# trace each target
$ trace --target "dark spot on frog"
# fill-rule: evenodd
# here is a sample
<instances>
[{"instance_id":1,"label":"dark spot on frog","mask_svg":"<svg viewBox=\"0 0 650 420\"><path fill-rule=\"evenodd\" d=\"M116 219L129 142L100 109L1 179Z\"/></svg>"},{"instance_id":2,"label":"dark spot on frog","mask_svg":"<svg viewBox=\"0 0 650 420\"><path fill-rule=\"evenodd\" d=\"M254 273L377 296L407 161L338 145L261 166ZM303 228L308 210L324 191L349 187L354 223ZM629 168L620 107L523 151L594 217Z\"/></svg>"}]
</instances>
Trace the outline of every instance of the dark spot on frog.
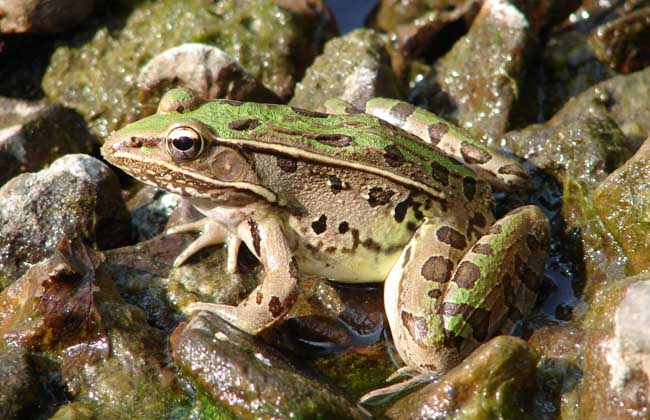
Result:
<instances>
[{"instance_id":1,"label":"dark spot on frog","mask_svg":"<svg viewBox=\"0 0 650 420\"><path fill-rule=\"evenodd\" d=\"M353 143L353 139L349 136L340 134L332 133L334 134L321 134L317 135L314 139L320 143L332 147L341 148L349 146Z\"/></svg>"},{"instance_id":2,"label":"dark spot on frog","mask_svg":"<svg viewBox=\"0 0 650 420\"><path fill-rule=\"evenodd\" d=\"M289 264L289 273L291 277L297 280L299 276L299 272L297 264L295 257L292 257Z\"/></svg>"},{"instance_id":3,"label":"dark spot on frog","mask_svg":"<svg viewBox=\"0 0 650 420\"><path fill-rule=\"evenodd\" d=\"M439 312L444 315L450 316L459 315L472 327L474 338L478 341L484 341L487 337L489 324L490 312L480 308L475 308L466 304L459 304L448 302L444 302L441 306Z\"/></svg>"},{"instance_id":4,"label":"dark spot on frog","mask_svg":"<svg viewBox=\"0 0 650 420\"><path fill-rule=\"evenodd\" d=\"M429 139L432 145L436 145L440 142L444 135L448 132L449 128L448 124L441 122L440 123L429 125L428 130L427 128Z\"/></svg>"},{"instance_id":5,"label":"dark spot on frog","mask_svg":"<svg viewBox=\"0 0 650 420\"><path fill-rule=\"evenodd\" d=\"M400 102L393 106L389 111L390 117L394 119L392 122L394 126L403 127L406 122L408 118L416 109L414 105L404 102Z\"/></svg>"},{"instance_id":6,"label":"dark spot on frog","mask_svg":"<svg viewBox=\"0 0 650 420\"><path fill-rule=\"evenodd\" d=\"M500 224L495 224L489 229L488 234L493 235L497 235L502 233L502 228Z\"/></svg>"},{"instance_id":7,"label":"dark spot on frog","mask_svg":"<svg viewBox=\"0 0 650 420\"><path fill-rule=\"evenodd\" d=\"M276 318L282 315L284 309L282 304L280 300L277 296L273 296L270 300L268 306L268 308L273 317Z\"/></svg>"},{"instance_id":8,"label":"dark spot on frog","mask_svg":"<svg viewBox=\"0 0 650 420\"><path fill-rule=\"evenodd\" d=\"M406 227L407 225L407 229L411 231L415 231L416 230L418 226L412 221L408 221Z\"/></svg>"},{"instance_id":9,"label":"dark spot on frog","mask_svg":"<svg viewBox=\"0 0 650 420\"><path fill-rule=\"evenodd\" d=\"M394 211L394 217L397 222L400 223L404 220L409 207L413 208L414 215L419 221L424 217L423 213L419 209L421 203L413 201L411 193L409 196L404 200L396 205Z\"/></svg>"},{"instance_id":10,"label":"dark spot on frog","mask_svg":"<svg viewBox=\"0 0 650 420\"><path fill-rule=\"evenodd\" d=\"M483 164L488 162L493 156L487 151L481 148L466 141L461 142L461 154L466 163L471 164Z\"/></svg>"},{"instance_id":11,"label":"dark spot on frog","mask_svg":"<svg viewBox=\"0 0 650 420\"><path fill-rule=\"evenodd\" d=\"M359 230L354 228L352 228L349 230L352 237L352 242L353 240L352 247L350 248L343 248L340 252L347 253L353 253L358 247L361 243L361 242L359 238Z\"/></svg>"},{"instance_id":12,"label":"dark spot on frog","mask_svg":"<svg viewBox=\"0 0 650 420\"><path fill-rule=\"evenodd\" d=\"M327 228L327 218L324 214L319 217L319 219L313 222L312 222L311 226L313 231L318 235L324 233Z\"/></svg>"},{"instance_id":13,"label":"dark spot on frog","mask_svg":"<svg viewBox=\"0 0 650 420\"><path fill-rule=\"evenodd\" d=\"M420 316L416 316L411 313L406 311L401 311L401 318L402 324L406 329L413 340L419 345L425 347L427 342L429 330L428 329L428 324L425 318Z\"/></svg>"},{"instance_id":14,"label":"dark spot on frog","mask_svg":"<svg viewBox=\"0 0 650 420\"><path fill-rule=\"evenodd\" d=\"M279 168L283 171L289 173L295 173L297 169L297 163L295 159L289 158L280 157L276 157L276 162Z\"/></svg>"},{"instance_id":15,"label":"dark spot on frog","mask_svg":"<svg viewBox=\"0 0 650 420\"><path fill-rule=\"evenodd\" d=\"M485 216L481 213L474 213L474 214L470 220L470 224L474 226L476 226L480 228L484 228L485 227L487 222Z\"/></svg>"},{"instance_id":16,"label":"dark spot on frog","mask_svg":"<svg viewBox=\"0 0 650 420\"><path fill-rule=\"evenodd\" d=\"M449 184L449 170L439 163L437 162L431 162L431 174L433 179L445 186Z\"/></svg>"},{"instance_id":17,"label":"dark spot on frog","mask_svg":"<svg viewBox=\"0 0 650 420\"><path fill-rule=\"evenodd\" d=\"M367 238L367 239L363 241L362 245L367 248L373 251L378 252L381 250L381 246L375 241L371 238Z\"/></svg>"},{"instance_id":18,"label":"dark spot on frog","mask_svg":"<svg viewBox=\"0 0 650 420\"><path fill-rule=\"evenodd\" d=\"M375 207L380 205L384 205L390 202L390 198L396 193L390 190L384 190L380 187L372 187L369 191L369 195L368 202L371 207Z\"/></svg>"},{"instance_id":19,"label":"dark spot on frog","mask_svg":"<svg viewBox=\"0 0 650 420\"><path fill-rule=\"evenodd\" d=\"M454 263L449 259L442 256L430 256L422 266L421 270L421 274L426 280L441 283L448 282L454 267Z\"/></svg>"},{"instance_id":20,"label":"dark spot on frog","mask_svg":"<svg viewBox=\"0 0 650 420\"><path fill-rule=\"evenodd\" d=\"M488 256L492 256L493 255L493 251L492 247L488 244L482 243L478 243L472 248L472 252L479 254Z\"/></svg>"},{"instance_id":21,"label":"dark spot on frog","mask_svg":"<svg viewBox=\"0 0 650 420\"><path fill-rule=\"evenodd\" d=\"M468 290L474 288L476 282L480 277L481 274L480 269L475 263L468 261L463 261L459 266L456 271L454 275L453 281L460 287Z\"/></svg>"},{"instance_id":22,"label":"dark spot on frog","mask_svg":"<svg viewBox=\"0 0 650 420\"><path fill-rule=\"evenodd\" d=\"M260 305L261 304L263 299L263 295L262 292L258 291L256 294L256 304Z\"/></svg>"},{"instance_id":23,"label":"dark spot on frog","mask_svg":"<svg viewBox=\"0 0 650 420\"><path fill-rule=\"evenodd\" d=\"M292 105L291 109L296 113L300 115L317 118L325 118L329 117L329 114L324 113L315 111L308 110L300 108L294 107Z\"/></svg>"},{"instance_id":24,"label":"dark spot on frog","mask_svg":"<svg viewBox=\"0 0 650 420\"><path fill-rule=\"evenodd\" d=\"M397 146L393 145L389 145L384 148L384 158L388 165L392 167L398 167L404 164L406 161L403 155Z\"/></svg>"},{"instance_id":25,"label":"dark spot on frog","mask_svg":"<svg viewBox=\"0 0 650 420\"><path fill-rule=\"evenodd\" d=\"M466 238L461 233L454 229L448 226L442 226L437 230L436 235L439 241L449 245L456 249L462 250L467 246Z\"/></svg>"},{"instance_id":26,"label":"dark spot on frog","mask_svg":"<svg viewBox=\"0 0 650 420\"><path fill-rule=\"evenodd\" d=\"M329 175L328 182L329 187L333 194L337 194L339 192L343 190L347 187L337 176L333 175Z\"/></svg>"},{"instance_id":27,"label":"dark spot on frog","mask_svg":"<svg viewBox=\"0 0 650 420\"><path fill-rule=\"evenodd\" d=\"M260 242L260 235L258 225L254 220L250 219L249 218L248 222L253 243L255 253L257 257L261 257Z\"/></svg>"},{"instance_id":28,"label":"dark spot on frog","mask_svg":"<svg viewBox=\"0 0 650 420\"><path fill-rule=\"evenodd\" d=\"M498 173L508 175L514 175L519 176L525 178L529 177L528 176L524 170L518 165L514 164L509 164L511 165L506 165L499 168Z\"/></svg>"},{"instance_id":29,"label":"dark spot on frog","mask_svg":"<svg viewBox=\"0 0 650 420\"><path fill-rule=\"evenodd\" d=\"M256 119L243 119L239 120L233 121L228 124L228 127L233 130L241 131L252 130L256 128L261 125L260 121Z\"/></svg>"},{"instance_id":30,"label":"dark spot on frog","mask_svg":"<svg viewBox=\"0 0 650 420\"><path fill-rule=\"evenodd\" d=\"M340 234L345 234L349 229L349 225L347 221L343 221L345 222L341 222L338 227L338 230Z\"/></svg>"},{"instance_id":31,"label":"dark spot on frog","mask_svg":"<svg viewBox=\"0 0 650 420\"><path fill-rule=\"evenodd\" d=\"M439 299L442 295L442 291L439 289L431 289L433 290L429 290L427 294L430 298L435 300Z\"/></svg>"},{"instance_id":32,"label":"dark spot on frog","mask_svg":"<svg viewBox=\"0 0 650 420\"><path fill-rule=\"evenodd\" d=\"M471 177L464 177L463 180L463 188L464 194L468 201L473 201L476 191L476 187L477 183L476 179L475 179Z\"/></svg>"},{"instance_id":33,"label":"dark spot on frog","mask_svg":"<svg viewBox=\"0 0 650 420\"><path fill-rule=\"evenodd\" d=\"M336 246L331 246L326 248L325 248L324 252L327 254L331 254L330 255L335 253L337 249Z\"/></svg>"}]
</instances>

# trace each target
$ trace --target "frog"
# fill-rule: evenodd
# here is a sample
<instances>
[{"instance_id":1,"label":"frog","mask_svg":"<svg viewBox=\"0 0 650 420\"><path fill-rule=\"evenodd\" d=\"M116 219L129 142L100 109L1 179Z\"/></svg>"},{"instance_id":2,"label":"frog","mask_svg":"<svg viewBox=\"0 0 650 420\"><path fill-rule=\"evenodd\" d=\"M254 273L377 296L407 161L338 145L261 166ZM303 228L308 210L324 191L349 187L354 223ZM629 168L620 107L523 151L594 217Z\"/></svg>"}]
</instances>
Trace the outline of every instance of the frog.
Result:
<instances>
[{"instance_id":1,"label":"frog","mask_svg":"<svg viewBox=\"0 0 650 420\"><path fill-rule=\"evenodd\" d=\"M203 248L224 243L227 249L226 271L236 274L239 249L244 244L259 261L264 271L259 285L237 305L197 302L193 308L211 311L250 334L258 334L279 324L297 300L300 276L309 275L344 283L383 282L385 313L395 346L408 371L422 374L448 371L488 338L510 329L531 311L537 296L548 251L549 223L543 211L533 204L520 207L496 220L493 213L493 191L509 191L527 186L528 176L520 163L472 139L465 131L430 112L398 99L374 98L356 106L337 98L326 102L322 113L288 105L202 99L185 88L175 88L163 95L156 113L125 126L107 139L100 150L106 160L141 181L186 198L205 218L169 229L166 233L196 232L200 234L173 262L178 267Z\"/></svg>"}]
</instances>

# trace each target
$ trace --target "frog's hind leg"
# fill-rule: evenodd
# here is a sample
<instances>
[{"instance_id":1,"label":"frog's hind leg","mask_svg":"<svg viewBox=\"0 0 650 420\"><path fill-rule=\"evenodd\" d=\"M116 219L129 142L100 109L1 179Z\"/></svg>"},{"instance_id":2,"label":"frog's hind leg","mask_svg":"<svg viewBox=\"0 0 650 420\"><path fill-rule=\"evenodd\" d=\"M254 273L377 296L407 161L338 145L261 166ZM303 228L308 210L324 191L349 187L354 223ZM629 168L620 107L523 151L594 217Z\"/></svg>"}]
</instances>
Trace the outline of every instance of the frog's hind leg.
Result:
<instances>
[{"instance_id":1,"label":"frog's hind leg","mask_svg":"<svg viewBox=\"0 0 650 420\"><path fill-rule=\"evenodd\" d=\"M548 252L550 232L549 222L539 207L530 205L513 210L495 223L487 233L474 245L460 262L453 275L440 311L443 315L445 325L454 325L454 329L464 338L476 341L475 346L495 335L500 331L508 333L513 324L529 314L536 301Z\"/></svg>"},{"instance_id":2,"label":"frog's hind leg","mask_svg":"<svg viewBox=\"0 0 650 420\"><path fill-rule=\"evenodd\" d=\"M373 98L366 103L365 108L359 111L373 115L418 137L425 142L438 148L448 155L464 163L471 168L494 189L500 191L507 191L523 187L527 184L528 178L527 174L518 162L500 154L492 149L475 140L463 130L430 112L405 102L396 99L380 98Z\"/></svg>"}]
</instances>

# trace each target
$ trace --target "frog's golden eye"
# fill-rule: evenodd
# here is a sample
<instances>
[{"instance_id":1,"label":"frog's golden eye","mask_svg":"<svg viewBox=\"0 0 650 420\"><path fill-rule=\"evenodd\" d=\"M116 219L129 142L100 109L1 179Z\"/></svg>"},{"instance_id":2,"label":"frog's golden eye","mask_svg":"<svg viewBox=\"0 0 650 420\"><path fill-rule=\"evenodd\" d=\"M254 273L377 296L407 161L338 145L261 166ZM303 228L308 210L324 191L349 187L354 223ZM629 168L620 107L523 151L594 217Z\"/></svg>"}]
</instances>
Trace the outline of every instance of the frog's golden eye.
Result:
<instances>
[{"instance_id":1,"label":"frog's golden eye","mask_svg":"<svg viewBox=\"0 0 650 420\"><path fill-rule=\"evenodd\" d=\"M204 142L203 138L199 132L193 128L186 126L180 126L172 129L166 136L166 145L169 153L175 160L191 160L200 155L204 147Z\"/></svg>"}]
</instances>

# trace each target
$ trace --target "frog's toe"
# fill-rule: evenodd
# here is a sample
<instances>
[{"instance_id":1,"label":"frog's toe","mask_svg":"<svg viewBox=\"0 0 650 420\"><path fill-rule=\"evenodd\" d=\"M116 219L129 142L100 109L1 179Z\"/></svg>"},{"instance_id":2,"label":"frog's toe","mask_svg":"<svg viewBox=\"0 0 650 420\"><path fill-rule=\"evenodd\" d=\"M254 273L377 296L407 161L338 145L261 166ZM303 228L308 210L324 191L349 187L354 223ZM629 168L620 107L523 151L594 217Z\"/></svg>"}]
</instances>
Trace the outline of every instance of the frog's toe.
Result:
<instances>
[{"instance_id":1,"label":"frog's toe","mask_svg":"<svg viewBox=\"0 0 650 420\"><path fill-rule=\"evenodd\" d=\"M197 302L195 303L189 304L185 310L186 313L191 313L199 311L206 311L214 314L234 325L237 326L237 307L231 305L219 304L203 302Z\"/></svg>"}]
</instances>

